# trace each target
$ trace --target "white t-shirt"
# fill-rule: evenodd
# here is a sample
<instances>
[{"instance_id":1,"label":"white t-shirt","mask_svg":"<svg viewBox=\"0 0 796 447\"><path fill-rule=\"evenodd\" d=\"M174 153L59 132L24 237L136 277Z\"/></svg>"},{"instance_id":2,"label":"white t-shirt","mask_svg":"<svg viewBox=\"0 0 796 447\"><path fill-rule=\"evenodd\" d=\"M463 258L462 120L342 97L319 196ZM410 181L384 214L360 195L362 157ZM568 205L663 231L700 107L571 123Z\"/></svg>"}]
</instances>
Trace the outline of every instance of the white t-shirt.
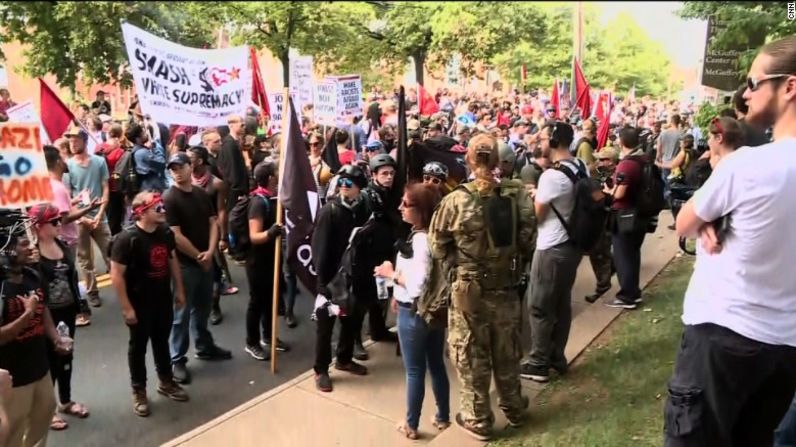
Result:
<instances>
[{"instance_id":1,"label":"white t-shirt","mask_svg":"<svg viewBox=\"0 0 796 447\"><path fill-rule=\"evenodd\" d=\"M702 188L695 193L694 204L696 215L705 222L711 222L725 215L730 214L730 229L726 237L720 254L712 255L699 252L686 294L682 319L685 324L713 323L727 328L748 338L769 344L796 346L796 275L791 271L796 263L796 138L788 138L773 143L752 148L745 147L724 158Z\"/></svg>"},{"instance_id":2,"label":"white t-shirt","mask_svg":"<svg viewBox=\"0 0 796 447\"><path fill-rule=\"evenodd\" d=\"M418 232L413 235L412 240L413 256L407 259L400 254L397 257L395 269L397 273L401 273L405 284L402 286L396 285L393 293L396 300L400 302L411 303L423 292L427 277L427 270L430 260L430 252L428 247L427 236L425 232Z\"/></svg>"},{"instance_id":3,"label":"white t-shirt","mask_svg":"<svg viewBox=\"0 0 796 447\"><path fill-rule=\"evenodd\" d=\"M574 205L574 184L566 174L552 168L544 171L540 177L537 188L535 199L537 203L548 205L552 204L564 220L569 221ZM570 240L566 230L551 207L539 224L536 245L536 250L545 250ZM585 166L581 160L572 159L571 161L565 161L561 163L574 173L577 173L577 168L572 164L575 163L585 170Z\"/></svg>"}]
</instances>

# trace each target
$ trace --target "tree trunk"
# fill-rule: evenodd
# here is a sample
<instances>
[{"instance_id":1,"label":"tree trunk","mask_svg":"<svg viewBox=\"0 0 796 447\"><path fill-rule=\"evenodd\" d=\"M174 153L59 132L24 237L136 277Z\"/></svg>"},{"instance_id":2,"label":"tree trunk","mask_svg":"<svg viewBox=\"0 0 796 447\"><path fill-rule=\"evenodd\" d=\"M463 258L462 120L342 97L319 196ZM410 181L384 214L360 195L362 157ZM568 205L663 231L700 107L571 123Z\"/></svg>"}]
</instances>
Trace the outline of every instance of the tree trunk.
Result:
<instances>
[{"instance_id":1,"label":"tree trunk","mask_svg":"<svg viewBox=\"0 0 796 447\"><path fill-rule=\"evenodd\" d=\"M415 74L416 82L422 85L424 84L424 65L426 58L425 52L418 52L411 56L414 63Z\"/></svg>"},{"instance_id":2,"label":"tree trunk","mask_svg":"<svg viewBox=\"0 0 796 447\"><path fill-rule=\"evenodd\" d=\"M287 49L283 50L285 51L280 51L278 57L282 65L283 70L283 82L285 88L289 88L289 75L290 77L289 70L290 66L289 61L289 53Z\"/></svg>"}]
</instances>

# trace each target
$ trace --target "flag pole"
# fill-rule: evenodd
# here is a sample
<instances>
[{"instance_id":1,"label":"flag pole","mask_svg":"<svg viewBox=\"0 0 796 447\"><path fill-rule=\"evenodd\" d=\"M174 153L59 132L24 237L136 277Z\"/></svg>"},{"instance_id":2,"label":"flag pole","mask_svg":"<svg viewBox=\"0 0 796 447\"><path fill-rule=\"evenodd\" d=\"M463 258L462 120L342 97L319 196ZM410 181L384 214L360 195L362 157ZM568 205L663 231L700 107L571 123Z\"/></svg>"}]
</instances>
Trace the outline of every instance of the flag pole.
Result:
<instances>
[{"instance_id":1,"label":"flag pole","mask_svg":"<svg viewBox=\"0 0 796 447\"><path fill-rule=\"evenodd\" d=\"M282 237L280 233L277 237L275 242L273 290L272 298L272 319L271 342L270 346L271 352L271 370L272 374L277 374L277 352L276 348L277 344L278 324L278 308L280 293L280 282L282 262L281 263L282 247ZM285 107L282 119L281 152L278 158L279 168L279 184L281 185L284 173L284 162L287 151L290 118L293 111L291 110L289 96L289 89L285 88L283 93L287 107ZM277 206L276 223L282 225L284 220L283 217L283 206L277 195Z\"/></svg>"}]
</instances>

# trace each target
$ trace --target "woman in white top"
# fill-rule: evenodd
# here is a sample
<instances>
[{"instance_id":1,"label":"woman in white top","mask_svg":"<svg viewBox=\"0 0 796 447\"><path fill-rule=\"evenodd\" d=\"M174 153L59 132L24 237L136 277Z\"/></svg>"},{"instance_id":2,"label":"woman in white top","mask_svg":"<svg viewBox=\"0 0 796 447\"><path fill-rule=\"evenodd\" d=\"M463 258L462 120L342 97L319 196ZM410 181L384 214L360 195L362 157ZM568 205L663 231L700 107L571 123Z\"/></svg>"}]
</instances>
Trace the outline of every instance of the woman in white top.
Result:
<instances>
[{"instance_id":1,"label":"woman in white top","mask_svg":"<svg viewBox=\"0 0 796 447\"><path fill-rule=\"evenodd\" d=\"M425 392L425 371L429 370L438 411L432 424L439 430L444 430L450 425L449 406L449 382L443 359L444 353L445 329L430 329L422 318L418 316L415 303L425 287L430 256L426 232L435 208L441 198L438 188L429 185L413 184L406 189L400 208L403 220L412 225L413 230L406 243L400 248L395 267L388 261L375 269L375 275L390 280L394 283L393 311L398 313L398 332L403 361L406 370L407 390L407 418L399 424L398 428L408 439L417 439L420 415Z\"/></svg>"}]
</instances>

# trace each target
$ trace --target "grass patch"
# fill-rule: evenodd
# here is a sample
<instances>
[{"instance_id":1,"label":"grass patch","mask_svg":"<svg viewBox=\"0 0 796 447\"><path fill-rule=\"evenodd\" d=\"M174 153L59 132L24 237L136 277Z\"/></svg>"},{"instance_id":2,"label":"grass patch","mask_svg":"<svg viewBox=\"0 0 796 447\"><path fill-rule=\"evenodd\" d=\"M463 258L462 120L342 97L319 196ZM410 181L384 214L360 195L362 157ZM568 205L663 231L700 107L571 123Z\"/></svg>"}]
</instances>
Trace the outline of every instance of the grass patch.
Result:
<instances>
[{"instance_id":1,"label":"grass patch","mask_svg":"<svg viewBox=\"0 0 796 447\"><path fill-rule=\"evenodd\" d=\"M552 382L530 405L531 420L527 427L508 438L494 441L492 447L538 446L543 447L564 446L637 447L662 445L663 423L662 410L667 390L666 384L672 373L676 351L682 331L681 315L683 298L692 270L691 260L685 257L674 260L644 292L645 302L635 311L625 313L589 346L577 361L566 378Z\"/></svg>"}]
</instances>

